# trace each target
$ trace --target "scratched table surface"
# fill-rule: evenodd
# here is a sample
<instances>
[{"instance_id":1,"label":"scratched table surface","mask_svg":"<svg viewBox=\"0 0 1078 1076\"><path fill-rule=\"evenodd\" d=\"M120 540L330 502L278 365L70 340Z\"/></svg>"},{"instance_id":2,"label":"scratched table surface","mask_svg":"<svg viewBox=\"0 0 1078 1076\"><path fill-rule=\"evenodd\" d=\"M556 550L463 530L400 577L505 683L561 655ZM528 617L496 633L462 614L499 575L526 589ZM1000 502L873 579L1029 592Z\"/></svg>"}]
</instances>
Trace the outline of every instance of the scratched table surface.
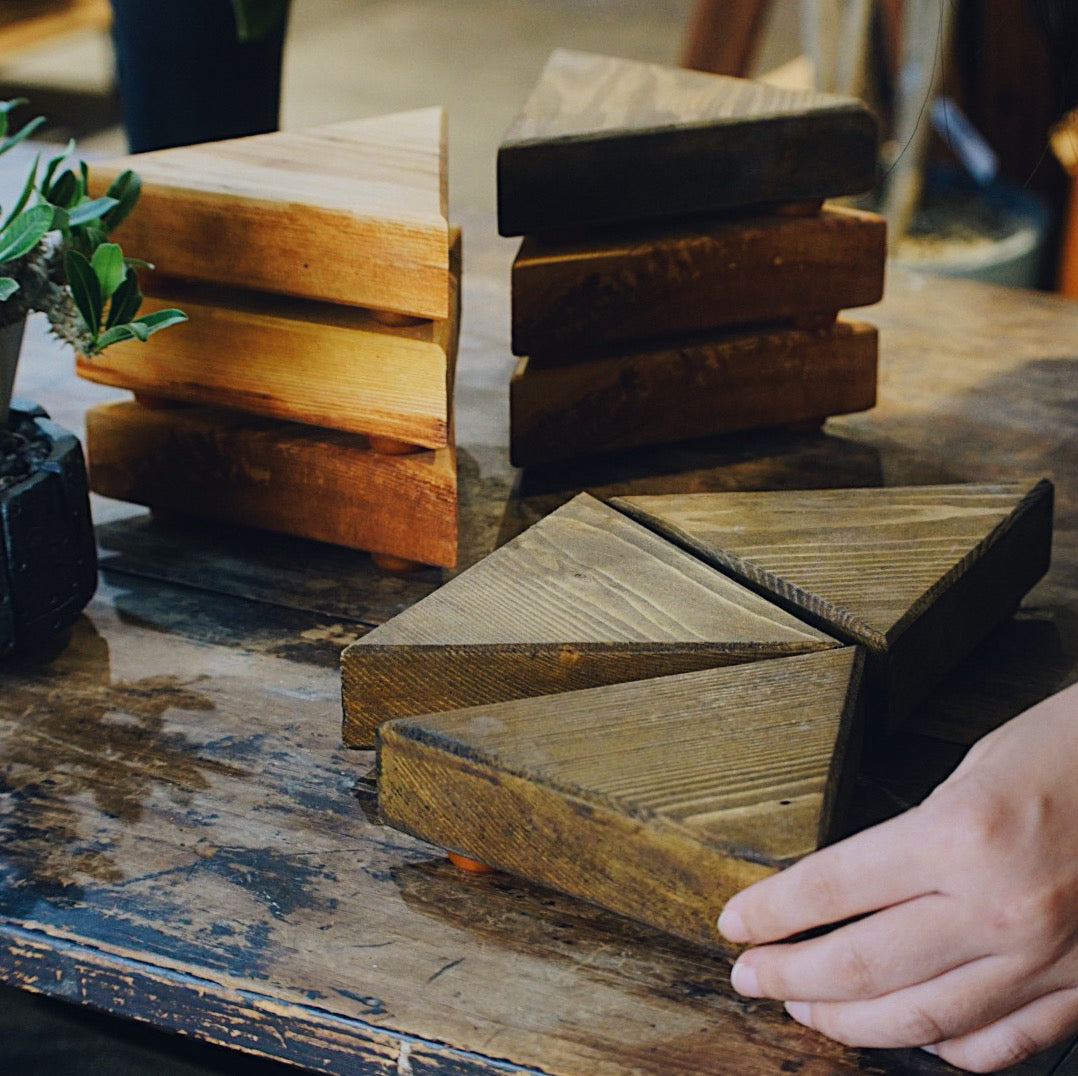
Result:
<instances>
[{"instance_id":1,"label":"scratched table surface","mask_svg":"<svg viewBox=\"0 0 1078 1076\"><path fill-rule=\"evenodd\" d=\"M378 824L371 794L371 754L341 747L338 657L343 646L440 585L440 571L381 576L365 555L298 540L174 519L94 498L101 567L99 591L71 632L50 649L0 666L0 982L295 1066L333 1073L535 1072L565 1074L944 1072L947 1066L917 1051L859 1051L843 1048L787 1020L778 1005L739 1000L727 986L731 956L695 949L627 920L506 876L462 874L435 849ZM923 797L982 732L1078 677L1078 304L1055 297L892 272L883 304L864 314L882 330L880 404L870 413L831 420L817 434L753 434L615 456L543 472L516 473L507 463L508 271L516 243L496 238L491 220L466 220L465 310L457 387L464 565L473 561L584 487L596 494L922 483L1048 474L1057 483L1056 536L1052 569L1016 614L940 687L910 725L865 761L859 785L858 824L886 817ZM84 408L118 394L76 380L70 359L32 322L17 391L81 434ZM1073 1072L1078 1056L1065 1044L1013 1070L1024 1073Z\"/></svg>"}]
</instances>

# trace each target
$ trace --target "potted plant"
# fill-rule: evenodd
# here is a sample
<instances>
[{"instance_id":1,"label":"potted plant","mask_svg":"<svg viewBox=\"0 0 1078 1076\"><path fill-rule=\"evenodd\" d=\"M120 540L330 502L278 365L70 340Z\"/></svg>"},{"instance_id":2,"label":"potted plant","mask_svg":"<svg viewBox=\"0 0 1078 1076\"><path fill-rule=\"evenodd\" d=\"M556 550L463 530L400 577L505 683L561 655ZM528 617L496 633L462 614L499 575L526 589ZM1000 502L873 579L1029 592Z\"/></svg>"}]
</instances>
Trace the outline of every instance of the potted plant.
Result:
<instances>
[{"instance_id":1,"label":"potted plant","mask_svg":"<svg viewBox=\"0 0 1078 1076\"><path fill-rule=\"evenodd\" d=\"M42 408L10 401L26 317L33 312L44 312L55 336L88 358L121 341L145 340L153 333L186 318L178 309L137 316L142 300L135 269L145 264L129 258L107 236L135 206L141 184L131 171L119 176L104 197L88 197L85 165L74 158L74 144L44 164L36 157L12 209L0 212L0 655L37 645L72 623L96 587L96 555L82 452L76 437L51 423ZM28 138L43 122L41 116L9 134L10 113L24 100L0 101L0 157Z\"/></svg>"}]
</instances>

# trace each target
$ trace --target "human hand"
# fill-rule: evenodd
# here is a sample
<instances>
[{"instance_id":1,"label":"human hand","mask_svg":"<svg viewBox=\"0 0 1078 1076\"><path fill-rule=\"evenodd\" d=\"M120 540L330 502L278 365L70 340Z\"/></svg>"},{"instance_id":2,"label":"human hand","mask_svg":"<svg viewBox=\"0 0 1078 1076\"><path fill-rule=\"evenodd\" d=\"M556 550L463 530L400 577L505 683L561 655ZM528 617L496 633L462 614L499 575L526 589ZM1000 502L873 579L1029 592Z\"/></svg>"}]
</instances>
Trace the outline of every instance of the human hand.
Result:
<instances>
[{"instance_id":1,"label":"human hand","mask_svg":"<svg viewBox=\"0 0 1078 1076\"><path fill-rule=\"evenodd\" d=\"M956 771L921 804L898 817L824 849L736 894L726 905L717 925L727 940L758 946L741 954L731 973L732 986L746 996L783 999L793 1019L851 1047L923 1047L959 1068L986 1073L1010 1065L1078 1031L1078 683L1026 711L974 745ZM797 933L861 916L821 937L772 945Z\"/></svg>"}]
</instances>

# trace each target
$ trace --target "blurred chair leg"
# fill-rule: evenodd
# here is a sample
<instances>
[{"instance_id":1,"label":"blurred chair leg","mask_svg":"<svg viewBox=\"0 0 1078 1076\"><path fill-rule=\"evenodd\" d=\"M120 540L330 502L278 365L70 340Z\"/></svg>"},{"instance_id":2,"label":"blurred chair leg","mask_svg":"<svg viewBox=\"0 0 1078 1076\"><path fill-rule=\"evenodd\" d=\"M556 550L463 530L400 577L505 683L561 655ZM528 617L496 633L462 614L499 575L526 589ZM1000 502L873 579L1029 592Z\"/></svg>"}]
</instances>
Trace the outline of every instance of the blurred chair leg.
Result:
<instances>
[{"instance_id":1,"label":"blurred chair leg","mask_svg":"<svg viewBox=\"0 0 1078 1076\"><path fill-rule=\"evenodd\" d=\"M679 61L681 67L714 73L744 77L749 74L764 21L770 6L770 0L695 0Z\"/></svg>"}]
</instances>

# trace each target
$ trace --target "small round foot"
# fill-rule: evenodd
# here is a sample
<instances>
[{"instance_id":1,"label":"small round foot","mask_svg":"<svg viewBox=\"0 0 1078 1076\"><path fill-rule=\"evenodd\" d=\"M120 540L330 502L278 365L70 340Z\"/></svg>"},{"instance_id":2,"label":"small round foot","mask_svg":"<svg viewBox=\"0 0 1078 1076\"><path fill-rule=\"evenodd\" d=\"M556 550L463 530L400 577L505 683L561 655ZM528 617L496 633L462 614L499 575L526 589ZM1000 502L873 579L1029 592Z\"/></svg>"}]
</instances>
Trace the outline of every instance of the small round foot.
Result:
<instances>
[{"instance_id":1,"label":"small round foot","mask_svg":"<svg viewBox=\"0 0 1078 1076\"><path fill-rule=\"evenodd\" d=\"M837 312L822 312L820 313L807 313L793 316L792 322L793 328L804 330L816 330L830 328L836 321L838 316Z\"/></svg>"},{"instance_id":2,"label":"small round foot","mask_svg":"<svg viewBox=\"0 0 1078 1076\"><path fill-rule=\"evenodd\" d=\"M383 571L395 574L401 574L416 571L424 567L422 563L390 554L376 552L371 554L372 561L376 567Z\"/></svg>"},{"instance_id":3,"label":"small round foot","mask_svg":"<svg viewBox=\"0 0 1078 1076\"><path fill-rule=\"evenodd\" d=\"M370 449L378 454L391 455L403 455L416 453L422 451L422 446L416 445L380 435L368 435L368 441Z\"/></svg>"},{"instance_id":4,"label":"small round foot","mask_svg":"<svg viewBox=\"0 0 1078 1076\"><path fill-rule=\"evenodd\" d=\"M823 199L778 204L774 208L774 213L781 216L796 217L816 216L823 207Z\"/></svg>"},{"instance_id":5,"label":"small round foot","mask_svg":"<svg viewBox=\"0 0 1078 1076\"><path fill-rule=\"evenodd\" d=\"M425 320L417 316L409 315L391 311L373 310L369 311L375 320L385 325L393 327L405 326L417 324Z\"/></svg>"},{"instance_id":6,"label":"small round foot","mask_svg":"<svg viewBox=\"0 0 1078 1076\"><path fill-rule=\"evenodd\" d=\"M168 410L190 406L186 402L165 397L150 393L134 392L134 399L141 406L149 410Z\"/></svg>"},{"instance_id":7,"label":"small round foot","mask_svg":"<svg viewBox=\"0 0 1078 1076\"><path fill-rule=\"evenodd\" d=\"M807 434L816 432L824 426L825 417L818 417L820 418L807 419L787 424L785 428L789 433L798 434Z\"/></svg>"},{"instance_id":8,"label":"small round foot","mask_svg":"<svg viewBox=\"0 0 1078 1076\"><path fill-rule=\"evenodd\" d=\"M480 862L458 854L453 852L446 853L451 863L459 869L474 873L491 873L494 869Z\"/></svg>"}]
</instances>

